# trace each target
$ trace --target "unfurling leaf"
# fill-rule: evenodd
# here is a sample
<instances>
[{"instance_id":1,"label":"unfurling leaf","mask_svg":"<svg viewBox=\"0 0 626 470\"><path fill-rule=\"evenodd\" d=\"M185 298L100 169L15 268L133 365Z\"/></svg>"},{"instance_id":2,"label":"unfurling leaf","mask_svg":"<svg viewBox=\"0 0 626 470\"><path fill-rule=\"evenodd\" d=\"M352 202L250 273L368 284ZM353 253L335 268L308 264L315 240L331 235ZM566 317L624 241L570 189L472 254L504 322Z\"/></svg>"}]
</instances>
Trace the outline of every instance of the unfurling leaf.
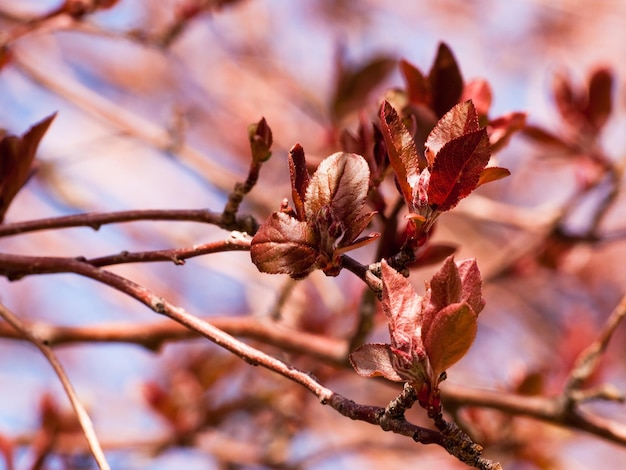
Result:
<instances>
[{"instance_id":1,"label":"unfurling leaf","mask_svg":"<svg viewBox=\"0 0 626 470\"><path fill-rule=\"evenodd\" d=\"M466 259L455 263L457 267L460 278L461 278L462 288L461 300L468 303L475 313L478 314L482 311L485 305L485 301L482 295L482 278L477 264L475 259Z\"/></svg>"},{"instance_id":2,"label":"unfurling leaf","mask_svg":"<svg viewBox=\"0 0 626 470\"><path fill-rule=\"evenodd\" d=\"M2 222L9 206L13 199L31 175L34 160L39 143L49 127L56 114L54 114L44 119L30 128L23 136L19 137L11 135L5 136L0 140L0 222Z\"/></svg>"},{"instance_id":3,"label":"unfurling leaf","mask_svg":"<svg viewBox=\"0 0 626 470\"><path fill-rule=\"evenodd\" d=\"M403 196L406 201L411 201L413 198L413 192L412 188L416 185L420 172L418 155L415 143L410 133L398 115L395 109L386 101L384 100L380 113L381 128L389 156L390 163L397 177Z\"/></svg>"},{"instance_id":4,"label":"unfurling leaf","mask_svg":"<svg viewBox=\"0 0 626 470\"><path fill-rule=\"evenodd\" d=\"M271 148L273 141L271 130L264 117L258 123L252 124L248 127L248 135L251 149L252 157L255 162L263 162L268 160L271 156Z\"/></svg>"},{"instance_id":5,"label":"unfurling leaf","mask_svg":"<svg viewBox=\"0 0 626 470\"><path fill-rule=\"evenodd\" d=\"M308 224L282 212L273 212L261 226L253 238L252 245L250 250L252 261L261 272L273 274L288 274L296 278L304 277L314 269L318 254L315 236Z\"/></svg>"},{"instance_id":6,"label":"unfurling leaf","mask_svg":"<svg viewBox=\"0 0 626 470\"><path fill-rule=\"evenodd\" d=\"M348 153L339 152L328 157L321 162L310 181L307 188L304 205L306 218L311 220L319 215L323 207L330 207L334 217L343 222L347 230L361 215L361 211L366 200L369 186L369 168L366 161L359 155Z\"/></svg>"},{"instance_id":7,"label":"unfurling leaf","mask_svg":"<svg viewBox=\"0 0 626 470\"><path fill-rule=\"evenodd\" d=\"M490 157L490 149L488 136L485 128L465 134L445 144L438 153L431 171L430 183L428 189L428 203L442 212L452 209L463 198L470 194L478 185L481 173L489 161Z\"/></svg>"},{"instance_id":8,"label":"unfurling leaf","mask_svg":"<svg viewBox=\"0 0 626 470\"><path fill-rule=\"evenodd\" d=\"M299 144L295 144L289 152L289 156L288 158L292 189L292 197L295 207L296 212L300 220L303 220L305 216L304 203L310 178L307 167L303 147Z\"/></svg>"},{"instance_id":9,"label":"unfurling leaf","mask_svg":"<svg viewBox=\"0 0 626 470\"><path fill-rule=\"evenodd\" d=\"M289 162L295 211L284 203L280 212L273 213L258 230L252 240L251 247L252 261L260 271L273 274L284 273L298 279L305 277L314 269L320 269L328 276L337 276L341 269L341 256L345 252L375 240L380 235L374 234L359 238L360 233L365 229L374 213L366 212L364 208L369 188L369 168L364 158L359 155L341 152L332 155L323 160L313 175L309 177L302 147L296 144L289 153Z\"/></svg>"},{"instance_id":10,"label":"unfurling leaf","mask_svg":"<svg viewBox=\"0 0 626 470\"><path fill-rule=\"evenodd\" d=\"M477 315L467 303L463 303L449 305L437 313L424 338L424 343L433 373L433 378L438 379L439 375L454 364L464 356L474 341L477 331Z\"/></svg>"},{"instance_id":11,"label":"unfurling leaf","mask_svg":"<svg viewBox=\"0 0 626 470\"><path fill-rule=\"evenodd\" d=\"M389 380L397 382L401 382L405 380L396 372L393 366L393 357L389 344L364 344L358 348L349 355L350 362L352 366L359 375L363 377L371 377L382 376Z\"/></svg>"}]
</instances>

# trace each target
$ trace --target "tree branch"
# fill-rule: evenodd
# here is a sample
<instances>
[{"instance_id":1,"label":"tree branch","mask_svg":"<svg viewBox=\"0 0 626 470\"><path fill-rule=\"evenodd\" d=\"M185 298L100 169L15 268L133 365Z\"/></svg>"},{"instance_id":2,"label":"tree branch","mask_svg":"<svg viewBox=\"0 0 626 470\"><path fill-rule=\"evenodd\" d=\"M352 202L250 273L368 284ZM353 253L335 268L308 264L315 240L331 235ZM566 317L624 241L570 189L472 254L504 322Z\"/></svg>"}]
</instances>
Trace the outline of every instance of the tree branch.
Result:
<instances>
[{"instance_id":1,"label":"tree branch","mask_svg":"<svg viewBox=\"0 0 626 470\"><path fill-rule=\"evenodd\" d=\"M4 305L0 304L0 316L6 321L25 338L39 349L51 365L58 377L74 410L92 454L98 465L101 470L110 470L110 469L94 430L93 425L86 411L79 400L69 379L62 365L52 350L12 312L5 307Z\"/></svg>"}]
</instances>

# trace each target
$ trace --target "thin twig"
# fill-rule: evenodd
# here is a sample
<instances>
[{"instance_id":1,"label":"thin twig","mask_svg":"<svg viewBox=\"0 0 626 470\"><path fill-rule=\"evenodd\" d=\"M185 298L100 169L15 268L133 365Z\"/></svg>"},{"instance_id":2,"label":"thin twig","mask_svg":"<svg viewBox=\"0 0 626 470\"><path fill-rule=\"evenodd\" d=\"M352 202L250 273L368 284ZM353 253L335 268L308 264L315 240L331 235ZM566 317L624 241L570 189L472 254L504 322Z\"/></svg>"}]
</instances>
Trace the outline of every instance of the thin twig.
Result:
<instances>
[{"instance_id":1,"label":"thin twig","mask_svg":"<svg viewBox=\"0 0 626 470\"><path fill-rule=\"evenodd\" d=\"M88 213L11 223L0 224L0 237L15 235L37 231L76 227L89 227L97 231L103 225L117 223L140 221L183 221L203 223L221 226L221 214L205 209L184 209L180 210L168 209L153 209L149 210L135 210L100 213ZM238 220L238 224L243 225L243 221Z\"/></svg>"},{"instance_id":2,"label":"thin twig","mask_svg":"<svg viewBox=\"0 0 626 470\"><path fill-rule=\"evenodd\" d=\"M52 350L41 341L34 332L24 325L20 319L12 312L0 303L0 316L17 330L41 351L53 368L63 386L67 396L70 401L79 422L82 428L92 454L98 465L101 470L110 470L110 469L94 430L93 425L86 411L78 398L70 381L62 365Z\"/></svg>"},{"instance_id":3,"label":"thin twig","mask_svg":"<svg viewBox=\"0 0 626 470\"><path fill-rule=\"evenodd\" d=\"M601 333L597 339L579 354L565 387L565 394L568 395L573 391L580 389L584 382L594 373L603 354L606 349L611 338L615 331L626 315L626 294L620 301L607 320Z\"/></svg>"}]
</instances>

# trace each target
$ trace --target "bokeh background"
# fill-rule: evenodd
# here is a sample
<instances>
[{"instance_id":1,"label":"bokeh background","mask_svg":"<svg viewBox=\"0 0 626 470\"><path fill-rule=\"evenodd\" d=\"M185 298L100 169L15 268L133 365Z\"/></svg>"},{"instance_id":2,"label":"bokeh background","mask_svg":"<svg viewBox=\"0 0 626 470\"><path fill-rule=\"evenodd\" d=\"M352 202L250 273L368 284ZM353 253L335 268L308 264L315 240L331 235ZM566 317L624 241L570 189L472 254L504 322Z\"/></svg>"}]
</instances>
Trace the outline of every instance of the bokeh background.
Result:
<instances>
[{"instance_id":1,"label":"bokeh background","mask_svg":"<svg viewBox=\"0 0 626 470\"><path fill-rule=\"evenodd\" d=\"M338 150L340 129L356 129L358 112L336 112L339 76L377 58L385 63L403 58L428 71L441 40L452 48L466 81L481 76L490 82L494 97L490 117L513 111L527 111L529 122L559 133L563 126L551 95L554 74L564 74L581 87L595 66L609 67L614 73L613 112L598 142L609 159L623 162L626 150L623 78L626 74L626 3L620 0L476 0L390 2L366 0L122 1L75 22L65 14L35 22L61 5L59 1L0 1L0 38L11 52L0 73L0 126L17 135L52 112L58 113L40 148L38 172L13 202L6 223L82 212L158 208L208 208L220 211L233 184L246 176L249 154L246 127L264 116L274 132L274 153L244 208L262 219L289 194L286 153L296 141L314 162ZM201 340L169 343L157 351L125 344L91 344L59 347L57 351L93 419L113 469L308 468L465 468L440 449L425 447L361 423L352 422L319 405L313 397L269 373L253 368ZM486 280L486 307L475 346L448 374L452 383L515 391L524 383L542 394L558 393L577 353L591 342L626 289L625 246L618 235L606 243L576 243L554 267L528 261L543 245L546 223L580 189L581 168L551 149L515 135L510 145L497 154L497 164L511 169L512 176L479 192L442 217L435 239L459 245L459 257L476 257ZM113 268L201 317L270 316L281 292L291 291L282 321L310 331L340 337L349 333L363 288L349 272L332 279L316 274L294 287L286 278L258 274L246 253L225 253L190 259L183 267L167 263ZM507 469L557 469L620 468L626 465L626 450L599 438L521 418L511 419L480 409L462 417L484 443L487 457L501 460ZM32 276L12 283L0 278L0 300L26 320L46 324L82 326L155 323L155 314L125 296L74 275ZM69 414L69 405L49 365L31 344L0 339L0 435L17 441L16 468L31 468L43 410ZM37 233L0 239L1 251L33 255L88 256L189 246L226 236L216 228L190 223L141 222ZM360 402L384 406L398 390L307 359L282 356L315 373L331 388ZM617 333L596 380L626 390L623 326ZM67 438L45 468L93 468L89 459L81 456L81 442ZM404 85L395 65L372 88L362 113L373 119L385 90ZM565 223L571 231L583 230L601 194L582 198ZM624 200L618 196L602 224L601 234L623 231ZM592 404L593 411L626 422L626 409L621 404ZM417 270L412 278L419 289L431 271ZM180 19L198 3L205 11L187 20ZM387 328L381 321L374 337L384 342ZM355 257L370 263L367 249ZM427 424L416 410L410 419ZM523 260L508 270L511 258Z\"/></svg>"}]
</instances>

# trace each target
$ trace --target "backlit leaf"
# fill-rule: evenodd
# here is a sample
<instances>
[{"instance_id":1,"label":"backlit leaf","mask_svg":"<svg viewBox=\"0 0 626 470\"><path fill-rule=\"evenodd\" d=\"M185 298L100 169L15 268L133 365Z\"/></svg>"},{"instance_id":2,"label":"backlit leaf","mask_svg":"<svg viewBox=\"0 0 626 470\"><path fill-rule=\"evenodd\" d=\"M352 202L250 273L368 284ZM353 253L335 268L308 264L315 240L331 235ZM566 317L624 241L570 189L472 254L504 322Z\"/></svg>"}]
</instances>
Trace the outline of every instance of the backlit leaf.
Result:
<instances>
[{"instance_id":1,"label":"backlit leaf","mask_svg":"<svg viewBox=\"0 0 626 470\"><path fill-rule=\"evenodd\" d=\"M464 88L463 79L461 73L455 58L447 44L441 43L438 49L437 55L428 76L431 92L431 106L439 118L447 112L460 100Z\"/></svg>"},{"instance_id":2,"label":"backlit leaf","mask_svg":"<svg viewBox=\"0 0 626 470\"><path fill-rule=\"evenodd\" d=\"M21 137L10 135L3 137L0 141L0 223L4 218L5 214L12 200L27 181L31 174L36 153L39 143L49 127L56 114L52 114L33 126Z\"/></svg>"},{"instance_id":3,"label":"backlit leaf","mask_svg":"<svg viewBox=\"0 0 626 470\"><path fill-rule=\"evenodd\" d=\"M452 140L462 136L479 130L480 128L477 111L475 107L471 101L466 101L456 105L440 119L431 132L428 137L425 144L425 154L430 167L433 166L437 155L444 145Z\"/></svg>"},{"instance_id":4,"label":"backlit leaf","mask_svg":"<svg viewBox=\"0 0 626 470\"><path fill-rule=\"evenodd\" d=\"M455 206L460 200L470 194L478 185L481 173L489 161L490 157L489 139L485 128L466 134L445 144L438 153L432 169L428 191L428 200L430 207L435 207L441 212L449 210Z\"/></svg>"},{"instance_id":5,"label":"backlit leaf","mask_svg":"<svg viewBox=\"0 0 626 470\"><path fill-rule=\"evenodd\" d=\"M484 184L502 179L510 175L510 171L507 169L499 167L487 167L482 170L480 174L479 180L477 186L478 187Z\"/></svg>"},{"instance_id":6,"label":"backlit leaf","mask_svg":"<svg viewBox=\"0 0 626 470\"><path fill-rule=\"evenodd\" d=\"M408 202L412 201L412 188L417 182L420 173L418 155L413 138L393 107L385 100L381 108L380 116L381 128L387 149L391 165L397 177L398 183L402 192L404 199Z\"/></svg>"}]
</instances>

